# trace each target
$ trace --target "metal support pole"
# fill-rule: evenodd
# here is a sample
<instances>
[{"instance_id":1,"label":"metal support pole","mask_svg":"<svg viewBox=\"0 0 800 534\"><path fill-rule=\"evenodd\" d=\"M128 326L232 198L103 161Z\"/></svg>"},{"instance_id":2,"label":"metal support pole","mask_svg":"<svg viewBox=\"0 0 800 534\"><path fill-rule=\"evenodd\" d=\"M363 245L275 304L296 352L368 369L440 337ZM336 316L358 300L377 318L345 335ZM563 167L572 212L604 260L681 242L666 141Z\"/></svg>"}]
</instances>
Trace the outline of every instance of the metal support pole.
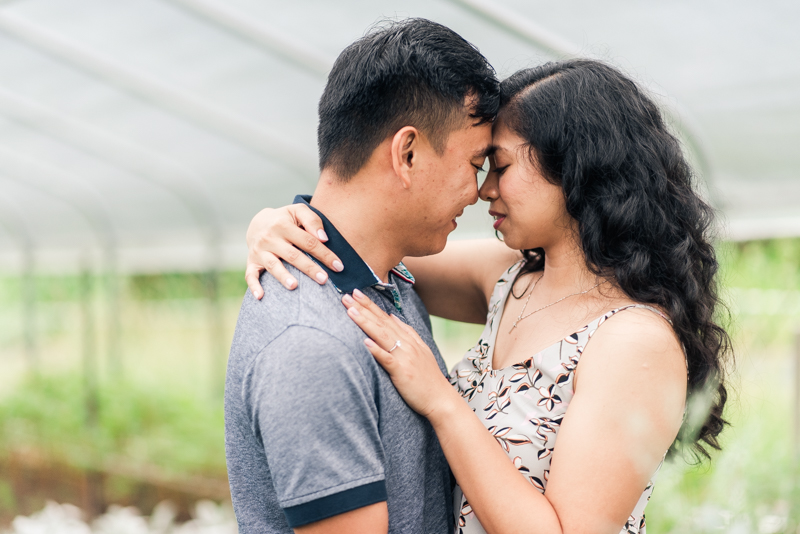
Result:
<instances>
[{"instance_id":1,"label":"metal support pole","mask_svg":"<svg viewBox=\"0 0 800 534\"><path fill-rule=\"evenodd\" d=\"M800 328L795 333L794 369L794 380L793 419L794 457L796 461L800 460Z\"/></svg>"},{"instance_id":2,"label":"metal support pole","mask_svg":"<svg viewBox=\"0 0 800 534\"><path fill-rule=\"evenodd\" d=\"M120 339L121 323L120 319L119 278L115 250L107 250L105 280L106 284L106 322L108 375L117 380L123 379L124 361Z\"/></svg>"},{"instance_id":3,"label":"metal support pole","mask_svg":"<svg viewBox=\"0 0 800 534\"><path fill-rule=\"evenodd\" d=\"M212 266L206 274L206 287L208 303L209 352L210 360L210 372L211 390L214 397L218 397L224 390L226 352L224 348L221 304L219 296L219 270Z\"/></svg>"},{"instance_id":4,"label":"metal support pole","mask_svg":"<svg viewBox=\"0 0 800 534\"><path fill-rule=\"evenodd\" d=\"M22 287L21 298L23 339L24 351L29 371L32 374L37 374L39 370L37 339L36 300L36 286L34 274L34 266L33 255L31 247L27 246L23 252L23 258L21 274Z\"/></svg>"},{"instance_id":5,"label":"metal support pole","mask_svg":"<svg viewBox=\"0 0 800 534\"><path fill-rule=\"evenodd\" d=\"M97 379L97 360L96 331L93 304L93 288L92 273L87 259L80 274L80 298L82 325L82 353L85 395L86 422L89 427L96 427L98 417Z\"/></svg>"}]
</instances>

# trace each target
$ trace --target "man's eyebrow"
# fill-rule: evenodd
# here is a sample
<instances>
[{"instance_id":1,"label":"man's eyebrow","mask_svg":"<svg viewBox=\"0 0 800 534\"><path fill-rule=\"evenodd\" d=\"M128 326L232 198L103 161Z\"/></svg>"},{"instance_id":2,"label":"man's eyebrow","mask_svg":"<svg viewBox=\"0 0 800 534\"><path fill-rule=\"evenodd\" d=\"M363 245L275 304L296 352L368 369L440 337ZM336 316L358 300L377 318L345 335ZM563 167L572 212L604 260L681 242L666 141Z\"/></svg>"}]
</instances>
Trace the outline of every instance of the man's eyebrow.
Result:
<instances>
[{"instance_id":1,"label":"man's eyebrow","mask_svg":"<svg viewBox=\"0 0 800 534\"><path fill-rule=\"evenodd\" d=\"M494 154L497 149L496 145L490 145L485 147L474 153L472 159L479 158L484 158L489 157Z\"/></svg>"}]
</instances>

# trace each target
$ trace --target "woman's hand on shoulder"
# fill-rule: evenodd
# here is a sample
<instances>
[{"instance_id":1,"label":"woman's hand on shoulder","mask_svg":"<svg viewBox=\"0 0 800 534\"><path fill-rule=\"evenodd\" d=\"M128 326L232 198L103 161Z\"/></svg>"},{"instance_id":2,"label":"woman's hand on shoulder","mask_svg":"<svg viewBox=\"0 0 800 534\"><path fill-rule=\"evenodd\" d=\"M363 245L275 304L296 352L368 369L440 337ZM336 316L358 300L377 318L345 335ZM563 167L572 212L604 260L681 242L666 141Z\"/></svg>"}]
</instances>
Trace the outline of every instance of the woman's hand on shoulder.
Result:
<instances>
[{"instance_id":1,"label":"woman's hand on shoulder","mask_svg":"<svg viewBox=\"0 0 800 534\"><path fill-rule=\"evenodd\" d=\"M255 297L260 300L265 294L259 280L261 272L265 270L285 287L290 290L297 288L297 281L284 266L282 260L292 265L322 285L327 281L327 273L303 252L307 252L332 270L338 272L344 269L340 259L323 244L328 238L324 231L321 218L304 204L294 204L275 209L267 208L261 211L251 220L246 236L248 255L245 276L248 286Z\"/></svg>"}]
</instances>

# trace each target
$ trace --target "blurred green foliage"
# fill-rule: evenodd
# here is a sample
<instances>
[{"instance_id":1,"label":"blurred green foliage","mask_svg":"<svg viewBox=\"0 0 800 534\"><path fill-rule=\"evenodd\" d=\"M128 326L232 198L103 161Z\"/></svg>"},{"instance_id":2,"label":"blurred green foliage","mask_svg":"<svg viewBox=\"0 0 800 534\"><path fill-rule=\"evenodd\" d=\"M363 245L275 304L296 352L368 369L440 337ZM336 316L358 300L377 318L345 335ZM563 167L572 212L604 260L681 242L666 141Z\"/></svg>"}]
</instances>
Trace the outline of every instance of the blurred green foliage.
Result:
<instances>
[{"instance_id":1,"label":"blurred green foliage","mask_svg":"<svg viewBox=\"0 0 800 534\"><path fill-rule=\"evenodd\" d=\"M721 318L734 336L738 366L729 386L732 394L725 413L732 425L722 434L723 451L713 454L713 461L694 465L677 458L662 468L647 515L650 531L683 533L722 531L758 532L765 517L790 515L784 529L769 532L788 532L800 524L800 475L791 447L792 407L791 356L794 331L800 324L798 309L780 305L751 306L762 290L780 303L800 298L800 238L741 243L722 243L718 246L722 292L732 314ZM73 370L28 377L0 396L0 454L30 449L73 466L99 468L108 465L149 468L177 477L199 475L225 478L224 431L221 398L209 398L176 386L178 377L168 372L151 380L104 378L98 383L96 423L90 425L86 389L82 376ZM186 350L185 340L165 338L188 329L195 315L161 315L159 309L172 310L179 301L191 308L208 294L206 273L164 273L120 277L121 297L129 306L127 322L152 320L153 346L169 346L166 350L187 352L174 365L192 365L205 357ZM483 326L462 324L433 318L434 334L446 359L452 362L474 343ZM37 298L43 303L79 300L82 281L76 276L36 276ZM247 288L241 272L223 272L218 279L218 295L233 311ZM16 317L21 292L18 277L0 277L0 313ZM0 480L0 504L9 504L14 498ZM9 346L18 335L10 331L0 336L1 346ZM93 291L101 295L106 281L101 277L93 279ZM143 354L127 354L126 361L143 365ZM64 316L56 305L52 316ZM172 317L173 325L163 324L166 316ZM203 324L193 327L202 332Z\"/></svg>"},{"instance_id":2,"label":"blurred green foliage","mask_svg":"<svg viewBox=\"0 0 800 534\"><path fill-rule=\"evenodd\" d=\"M127 291L131 298L141 300L188 299L206 297L210 278L207 273L160 273L154 274L129 276L127 284ZM242 297L247 287L242 273L238 271L225 271L218 274L218 297L223 298Z\"/></svg>"},{"instance_id":3,"label":"blurred green foliage","mask_svg":"<svg viewBox=\"0 0 800 534\"><path fill-rule=\"evenodd\" d=\"M168 273L125 275L119 276L120 292L127 298L138 300L203 299L208 295L209 273L183 272ZM80 275L70 274L37 274L35 278L36 300L43 303L65 301L75 301L79 299L86 286ZM219 298L242 298L247 287L243 275L240 271L223 271L217 274L217 289ZM22 286L19 276L0 276L0 305L16 305L21 298ZM89 280L91 291L100 293L106 289L107 279L103 276L91 276Z\"/></svg>"},{"instance_id":4,"label":"blurred green foliage","mask_svg":"<svg viewBox=\"0 0 800 534\"><path fill-rule=\"evenodd\" d=\"M101 470L111 465L123 465L130 469L141 467L154 468L166 475L197 475L225 477L224 422L221 400L207 401L167 388L142 387L131 383L102 381L95 390L97 411L95 416L90 416L86 384L81 376L75 373L60 373L56 375L43 374L25 379L13 393L0 399L0 450L7 454L15 452L32 452L53 460L77 467Z\"/></svg>"},{"instance_id":5,"label":"blurred green foliage","mask_svg":"<svg viewBox=\"0 0 800 534\"><path fill-rule=\"evenodd\" d=\"M800 239L790 239L789 238L737 243L725 242L719 244L717 248L719 259L721 263L721 282L726 286L765 289L800 290Z\"/></svg>"}]
</instances>

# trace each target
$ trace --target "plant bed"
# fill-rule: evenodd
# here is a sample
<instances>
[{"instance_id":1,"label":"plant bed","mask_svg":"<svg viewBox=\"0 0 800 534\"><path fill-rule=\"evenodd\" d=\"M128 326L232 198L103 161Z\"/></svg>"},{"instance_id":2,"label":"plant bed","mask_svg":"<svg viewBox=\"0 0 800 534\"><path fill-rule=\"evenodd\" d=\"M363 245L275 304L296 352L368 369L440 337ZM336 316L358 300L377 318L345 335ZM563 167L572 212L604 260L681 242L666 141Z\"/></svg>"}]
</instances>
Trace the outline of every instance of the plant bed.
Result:
<instances>
[{"instance_id":1,"label":"plant bed","mask_svg":"<svg viewBox=\"0 0 800 534\"><path fill-rule=\"evenodd\" d=\"M0 521L7 525L15 515L28 515L43 508L47 500L76 505L92 517L107 510L109 504L132 505L148 515L159 501L168 500L178 506L179 520L188 519L190 507L198 500L230 501L224 453L224 424L221 404L176 391L166 386L102 382L93 393L94 403L87 403L86 383L76 373L31 377L0 399Z\"/></svg>"},{"instance_id":2,"label":"plant bed","mask_svg":"<svg viewBox=\"0 0 800 534\"><path fill-rule=\"evenodd\" d=\"M0 523L7 527L16 515L29 515L42 509L48 501L72 504L82 509L92 518L104 513L110 505L133 506L146 515L150 515L158 503L169 500L175 507L178 521L189 521L191 510L198 501L207 499L219 502L230 502L228 480L200 477L166 477L154 471L140 470L111 469L105 470L83 469L49 460L39 455L28 453L14 453L0 460L0 484L3 488L0 506Z\"/></svg>"}]
</instances>

